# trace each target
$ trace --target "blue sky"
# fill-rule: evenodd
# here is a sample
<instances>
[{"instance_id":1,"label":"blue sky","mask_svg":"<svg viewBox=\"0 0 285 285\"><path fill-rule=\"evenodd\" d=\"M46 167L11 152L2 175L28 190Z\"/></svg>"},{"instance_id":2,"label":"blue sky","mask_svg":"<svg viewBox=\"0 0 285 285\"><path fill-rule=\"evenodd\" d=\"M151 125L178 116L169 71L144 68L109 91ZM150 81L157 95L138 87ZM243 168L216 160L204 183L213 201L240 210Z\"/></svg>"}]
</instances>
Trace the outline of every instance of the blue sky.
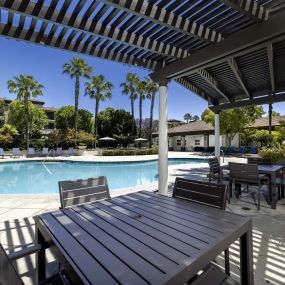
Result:
<instances>
[{"instance_id":1,"label":"blue sky","mask_svg":"<svg viewBox=\"0 0 285 285\"><path fill-rule=\"evenodd\" d=\"M130 112L130 102L127 96L121 93L120 83L124 81L127 73L132 72L142 77L148 76L148 71L138 68L96 58L90 57L56 49L0 38L1 69L0 78L0 96L13 99L15 95L9 93L7 89L7 81L17 75L21 74L32 75L41 83L45 86L44 92L44 96L38 99L45 101L47 106L60 107L64 105L74 105L74 82L66 75L62 75L62 65L70 60L73 56L79 56L85 59L88 64L93 67L95 75L102 74L114 85L112 100L101 103L100 110L107 108L105 107L122 108ZM177 84L173 82L169 84L168 95L168 119L182 119L185 113L195 114L200 115L207 106L207 102ZM80 96L79 107L86 109L94 113L94 101L84 96L83 84L81 84L81 92ZM149 117L150 100L145 100L143 104L143 117ZM285 114L285 103L274 104L274 110L279 112ZM157 93L154 115L158 119L158 95ZM137 100L135 112L138 118L138 102ZM264 110L267 111L266 105Z\"/></svg>"}]
</instances>

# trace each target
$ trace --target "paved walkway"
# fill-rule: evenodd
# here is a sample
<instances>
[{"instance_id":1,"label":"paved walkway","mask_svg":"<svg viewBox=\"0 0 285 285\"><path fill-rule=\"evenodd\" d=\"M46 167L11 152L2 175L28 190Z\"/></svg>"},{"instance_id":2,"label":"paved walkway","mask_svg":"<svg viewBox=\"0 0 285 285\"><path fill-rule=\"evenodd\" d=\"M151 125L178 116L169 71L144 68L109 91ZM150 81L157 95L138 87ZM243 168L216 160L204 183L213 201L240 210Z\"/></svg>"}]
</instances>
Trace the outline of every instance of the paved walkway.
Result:
<instances>
[{"instance_id":1,"label":"paved walkway","mask_svg":"<svg viewBox=\"0 0 285 285\"><path fill-rule=\"evenodd\" d=\"M261 285L266 284L285 284L285 199L281 200L277 206L277 210L271 210L263 196L261 210L257 212L255 204L255 193L254 189L250 189L249 193L243 194L240 200L234 202L227 207L228 211L252 216L253 220L254 256L255 284ZM12 252L21 249L23 244L27 244L34 242L34 225L33 216L44 212L58 209L59 205L59 197L55 194L45 195L40 194L36 195L0 195L0 241L8 252ZM208 169L207 162L199 164L169 166L169 191L172 191L173 184L177 176L205 180ZM21 259L17 263L17 267L23 278L25 284L34 284L34 273L35 263L34 256ZM234 277L238 277L239 265L238 242L230 248L231 258L231 267ZM129 189L120 189L112 192L111 196L120 195L132 191L147 190L152 191L157 189L157 183ZM118 157L76 157L84 161L97 160L114 161ZM57 267L51 254L47 254L49 264L48 271L53 272ZM170 157L190 157L192 153L170 153ZM140 157L138 159L152 159L156 156L149 156L147 157ZM138 157L125 157L124 160L137 159ZM217 260L223 264L222 256ZM249 210L243 210L244 207L249 208Z\"/></svg>"}]
</instances>

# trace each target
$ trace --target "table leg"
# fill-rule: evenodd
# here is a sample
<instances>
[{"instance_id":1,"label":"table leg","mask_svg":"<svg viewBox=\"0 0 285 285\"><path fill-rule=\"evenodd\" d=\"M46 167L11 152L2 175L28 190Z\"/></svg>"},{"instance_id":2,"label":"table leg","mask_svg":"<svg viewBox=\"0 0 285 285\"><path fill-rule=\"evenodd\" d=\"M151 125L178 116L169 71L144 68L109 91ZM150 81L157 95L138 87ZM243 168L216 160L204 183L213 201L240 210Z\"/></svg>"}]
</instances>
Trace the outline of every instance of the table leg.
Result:
<instances>
[{"instance_id":1,"label":"table leg","mask_svg":"<svg viewBox=\"0 0 285 285\"><path fill-rule=\"evenodd\" d=\"M253 257L252 246L253 248L252 239L252 232L251 230L247 232L240 238L240 264L241 284L244 285L253 285L254 283L253 270Z\"/></svg>"},{"instance_id":2,"label":"table leg","mask_svg":"<svg viewBox=\"0 0 285 285\"><path fill-rule=\"evenodd\" d=\"M43 248L39 250L36 255L36 261L37 279L37 283L38 283L46 279L46 260L45 251L45 247L41 247ZM38 228L36 228L36 242L39 244L44 244L45 241L43 236Z\"/></svg>"},{"instance_id":3,"label":"table leg","mask_svg":"<svg viewBox=\"0 0 285 285\"><path fill-rule=\"evenodd\" d=\"M271 209L276 209L277 200L276 189L277 188L276 185L276 175L274 174L275 175L271 175L270 183L271 191L270 189L271 197Z\"/></svg>"}]
</instances>

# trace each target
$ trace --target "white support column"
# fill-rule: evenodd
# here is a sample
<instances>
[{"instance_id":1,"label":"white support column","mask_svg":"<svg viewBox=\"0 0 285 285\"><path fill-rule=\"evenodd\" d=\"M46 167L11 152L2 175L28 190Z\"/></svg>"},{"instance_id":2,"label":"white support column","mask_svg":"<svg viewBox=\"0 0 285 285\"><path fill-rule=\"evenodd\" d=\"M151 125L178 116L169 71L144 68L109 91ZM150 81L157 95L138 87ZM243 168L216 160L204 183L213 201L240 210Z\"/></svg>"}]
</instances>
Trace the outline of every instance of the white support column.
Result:
<instances>
[{"instance_id":1,"label":"white support column","mask_svg":"<svg viewBox=\"0 0 285 285\"><path fill-rule=\"evenodd\" d=\"M220 162L220 126L219 113L215 113L215 155L218 159Z\"/></svg>"},{"instance_id":2,"label":"white support column","mask_svg":"<svg viewBox=\"0 0 285 285\"><path fill-rule=\"evenodd\" d=\"M164 82L159 82L159 147L158 151L159 159L159 180L158 185L159 193L163 195L168 195L168 136L167 113L167 81L162 81Z\"/></svg>"}]
</instances>

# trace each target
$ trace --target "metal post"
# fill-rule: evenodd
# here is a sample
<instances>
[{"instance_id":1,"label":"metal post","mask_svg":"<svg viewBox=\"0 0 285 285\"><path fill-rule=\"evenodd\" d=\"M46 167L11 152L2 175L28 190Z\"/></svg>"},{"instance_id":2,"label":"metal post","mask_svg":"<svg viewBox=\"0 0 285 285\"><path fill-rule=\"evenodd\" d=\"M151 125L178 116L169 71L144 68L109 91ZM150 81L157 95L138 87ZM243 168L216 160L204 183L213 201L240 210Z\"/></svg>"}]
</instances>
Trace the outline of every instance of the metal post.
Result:
<instances>
[{"instance_id":1,"label":"metal post","mask_svg":"<svg viewBox=\"0 0 285 285\"><path fill-rule=\"evenodd\" d=\"M167 113L167 81L159 82L159 148L158 152L159 158L159 180L158 185L159 193L163 195L168 195L168 136Z\"/></svg>"},{"instance_id":2,"label":"metal post","mask_svg":"<svg viewBox=\"0 0 285 285\"><path fill-rule=\"evenodd\" d=\"M218 112L216 113L215 114L215 155L218 159L220 162L220 127L219 112Z\"/></svg>"},{"instance_id":3,"label":"metal post","mask_svg":"<svg viewBox=\"0 0 285 285\"><path fill-rule=\"evenodd\" d=\"M272 130L272 111L273 107L272 109L272 104L269 104L269 109L268 113L269 117L269 134L271 134Z\"/></svg>"}]
</instances>

